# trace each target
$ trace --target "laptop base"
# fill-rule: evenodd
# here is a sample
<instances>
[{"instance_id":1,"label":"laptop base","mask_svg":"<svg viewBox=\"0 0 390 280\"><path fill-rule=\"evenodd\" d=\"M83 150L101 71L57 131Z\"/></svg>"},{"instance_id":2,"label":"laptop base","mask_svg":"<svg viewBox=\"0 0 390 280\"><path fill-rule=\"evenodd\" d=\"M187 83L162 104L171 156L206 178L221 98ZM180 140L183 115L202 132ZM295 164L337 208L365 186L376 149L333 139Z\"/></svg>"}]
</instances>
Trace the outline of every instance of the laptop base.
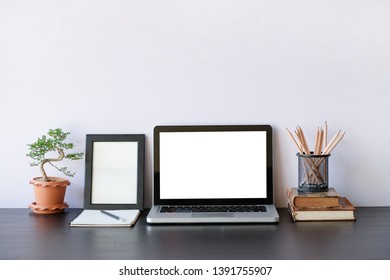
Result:
<instances>
[{"instance_id":1,"label":"laptop base","mask_svg":"<svg viewBox=\"0 0 390 280\"><path fill-rule=\"evenodd\" d=\"M176 213L161 213L160 210L162 206L153 206L150 211L147 217L146 221L151 224L182 224L205 223L279 223L279 216L276 209L274 205L265 205L268 211L264 212L254 212L256 213L248 212L208 212Z\"/></svg>"}]
</instances>

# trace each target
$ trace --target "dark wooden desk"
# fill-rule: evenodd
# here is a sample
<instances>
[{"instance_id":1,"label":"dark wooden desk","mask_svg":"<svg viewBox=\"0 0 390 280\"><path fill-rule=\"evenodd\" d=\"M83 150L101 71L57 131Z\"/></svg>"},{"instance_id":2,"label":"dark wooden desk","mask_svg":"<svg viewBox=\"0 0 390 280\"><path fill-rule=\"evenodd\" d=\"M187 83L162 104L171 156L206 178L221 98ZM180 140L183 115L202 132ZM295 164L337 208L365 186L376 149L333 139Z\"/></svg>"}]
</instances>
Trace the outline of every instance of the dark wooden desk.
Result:
<instances>
[{"instance_id":1,"label":"dark wooden desk","mask_svg":"<svg viewBox=\"0 0 390 280\"><path fill-rule=\"evenodd\" d=\"M146 210L133 228L71 228L68 224L82 209L67 209L64 214L50 215L36 215L28 209L0 209L0 259L19 260L23 259L56 260L66 259L71 260L79 260L83 259L94 260L104 259L121 260L135 259L140 260L157 259L210 260L215 259L226 260L259 259L282 260L295 259L299 260L312 259L316 260L327 259L390 259L390 207L380 207L376 208L358 208L356 214L357 222L307 222L293 223L286 209L278 209L280 220L279 224L241 225L147 225L146 220Z\"/></svg>"}]
</instances>

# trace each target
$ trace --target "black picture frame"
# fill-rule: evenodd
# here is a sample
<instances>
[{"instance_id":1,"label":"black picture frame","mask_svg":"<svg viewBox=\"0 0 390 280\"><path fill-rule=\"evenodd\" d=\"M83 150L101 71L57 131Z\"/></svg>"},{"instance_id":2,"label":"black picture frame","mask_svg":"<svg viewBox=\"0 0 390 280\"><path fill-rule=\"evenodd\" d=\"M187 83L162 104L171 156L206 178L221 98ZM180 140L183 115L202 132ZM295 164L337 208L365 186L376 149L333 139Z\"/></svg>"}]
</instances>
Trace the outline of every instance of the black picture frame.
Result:
<instances>
[{"instance_id":1,"label":"black picture frame","mask_svg":"<svg viewBox=\"0 0 390 280\"><path fill-rule=\"evenodd\" d=\"M84 203L84 209L99 209L104 210L127 209L136 209L143 210L144 175L145 171L145 134L86 134L85 178Z\"/></svg>"}]
</instances>

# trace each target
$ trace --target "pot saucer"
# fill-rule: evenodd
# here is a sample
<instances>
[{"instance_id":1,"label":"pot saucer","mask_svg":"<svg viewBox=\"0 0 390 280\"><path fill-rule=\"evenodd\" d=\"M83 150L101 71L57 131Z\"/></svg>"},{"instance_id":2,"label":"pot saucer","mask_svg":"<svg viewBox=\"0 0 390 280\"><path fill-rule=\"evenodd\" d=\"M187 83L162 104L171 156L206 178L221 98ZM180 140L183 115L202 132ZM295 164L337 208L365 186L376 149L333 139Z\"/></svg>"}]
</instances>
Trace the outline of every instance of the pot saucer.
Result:
<instances>
[{"instance_id":1,"label":"pot saucer","mask_svg":"<svg viewBox=\"0 0 390 280\"><path fill-rule=\"evenodd\" d=\"M29 208L33 210L34 213L41 214L53 214L60 213L64 211L64 209L69 207L69 206L65 201L63 204L53 205L37 205L36 202L34 202L29 205Z\"/></svg>"}]
</instances>

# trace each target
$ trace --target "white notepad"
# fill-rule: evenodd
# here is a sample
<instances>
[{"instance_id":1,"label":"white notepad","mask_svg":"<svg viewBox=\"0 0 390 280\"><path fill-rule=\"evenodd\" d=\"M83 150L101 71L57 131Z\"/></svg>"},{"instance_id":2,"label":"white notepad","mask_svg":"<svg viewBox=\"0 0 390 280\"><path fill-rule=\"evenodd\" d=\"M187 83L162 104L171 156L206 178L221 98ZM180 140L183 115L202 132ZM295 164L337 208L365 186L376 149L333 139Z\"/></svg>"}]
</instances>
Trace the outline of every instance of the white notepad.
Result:
<instances>
[{"instance_id":1,"label":"white notepad","mask_svg":"<svg viewBox=\"0 0 390 280\"><path fill-rule=\"evenodd\" d=\"M136 222L140 214L140 210L107 210L105 211L117 217L121 218L121 221L115 218L107 215L103 213L99 210L93 210L87 209L82 211L79 215L70 222L70 227L129 227L133 226Z\"/></svg>"}]
</instances>

